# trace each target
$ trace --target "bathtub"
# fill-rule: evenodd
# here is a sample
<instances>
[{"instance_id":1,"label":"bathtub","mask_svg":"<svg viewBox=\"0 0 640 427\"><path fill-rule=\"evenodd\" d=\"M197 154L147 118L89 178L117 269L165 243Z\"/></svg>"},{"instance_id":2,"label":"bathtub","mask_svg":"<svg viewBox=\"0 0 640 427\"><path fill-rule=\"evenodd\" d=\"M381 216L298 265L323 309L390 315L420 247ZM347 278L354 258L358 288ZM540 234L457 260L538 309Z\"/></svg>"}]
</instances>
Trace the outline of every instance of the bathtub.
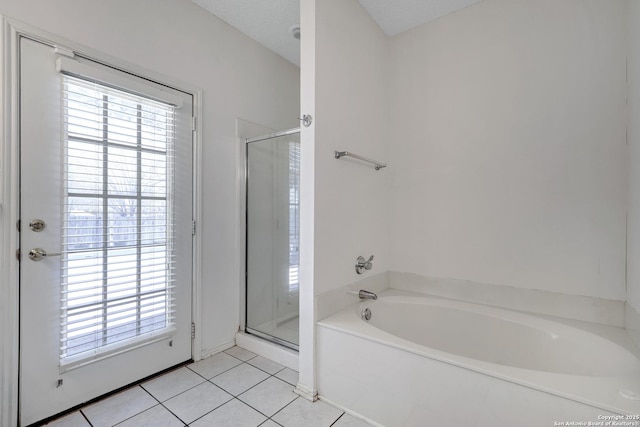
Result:
<instances>
[{"instance_id":1,"label":"bathtub","mask_svg":"<svg viewBox=\"0 0 640 427\"><path fill-rule=\"evenodd\" d=\"M623 328L532 315L520 312L390 289L380 294L377 301L364 301L319 321L317 331L317 360L318 392L320 397L374 424L386 426L465 425L490 426L560 426L572 422L587 425L607 425L607 421L628 423L616 425L640 425L640 352ZM368 309L371 314L370 320L364 320L363 312Z\"/></svg>"}]
</instances>

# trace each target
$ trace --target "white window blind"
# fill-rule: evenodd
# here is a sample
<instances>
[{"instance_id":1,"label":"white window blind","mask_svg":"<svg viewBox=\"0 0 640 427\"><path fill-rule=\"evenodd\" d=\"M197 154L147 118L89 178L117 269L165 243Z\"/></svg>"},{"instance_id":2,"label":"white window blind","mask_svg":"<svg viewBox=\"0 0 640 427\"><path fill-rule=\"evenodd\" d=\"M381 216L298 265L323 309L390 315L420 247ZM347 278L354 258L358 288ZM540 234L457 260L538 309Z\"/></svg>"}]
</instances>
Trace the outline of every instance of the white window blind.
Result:
<instances>
[{"instance_id":1,"label":"white window blind","mask_svg":"<svg viewBox=\"0 0 640 427\"><path fill-rule=\"evenodd\" d=\"M71 365L137 345L170 333L174 327L175 250L174 215L174 178L175 106L139 95L80 78L64 75L62 91L65 132L63 227L63 251L61 305L61 337L60 356L61 366Z\"/></svg>"},{"instance_id":2,"label":"white window blind","mask_svg":"<svg viewBox=\"0 0 640 427\"><path fill-rule=\"evenodd\" d=\"M300 188L300 144L296 141L289 141L289 150L289 292L291 293L299 291L299 229L300 215L299 210Z\"/></svg>"}]
</instances>

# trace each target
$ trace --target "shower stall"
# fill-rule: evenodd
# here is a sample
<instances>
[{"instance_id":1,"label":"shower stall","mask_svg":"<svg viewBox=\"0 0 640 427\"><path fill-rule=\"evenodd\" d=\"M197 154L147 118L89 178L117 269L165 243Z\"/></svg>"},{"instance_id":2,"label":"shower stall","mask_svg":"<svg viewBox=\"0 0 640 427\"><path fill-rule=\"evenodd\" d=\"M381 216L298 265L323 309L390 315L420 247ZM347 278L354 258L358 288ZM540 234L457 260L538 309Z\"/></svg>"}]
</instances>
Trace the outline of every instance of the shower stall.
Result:
<instances>
[{"instance_id":1,"label":"shower stall","mask_svg":"<svg viewBox=\"0 0 640 427\"><path fill-rule=\"evenodd\" d=\"M296 350L299 343L298 321L299 305L299 223L300 132L298 128L246 140L246 279L246 308L245 331Z\"/></svg>"}]
</instances>

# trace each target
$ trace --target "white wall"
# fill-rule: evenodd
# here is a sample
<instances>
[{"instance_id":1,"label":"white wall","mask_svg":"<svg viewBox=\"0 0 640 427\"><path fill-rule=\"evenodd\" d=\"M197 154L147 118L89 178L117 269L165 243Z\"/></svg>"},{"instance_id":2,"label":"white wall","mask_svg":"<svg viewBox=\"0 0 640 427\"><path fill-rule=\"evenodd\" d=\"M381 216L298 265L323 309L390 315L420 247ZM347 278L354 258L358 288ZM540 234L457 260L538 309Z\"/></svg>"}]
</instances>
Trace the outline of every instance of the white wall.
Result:
<instances>
[{"instance_id":1,"label":"white wall","mask_svg":"<svg viewBox=\"0 0 640 427\"><path fill-rule=\"evenodd\" d=\"M629 84L629 159L630 163L629 178L628 252L627 257L628 266L627 287L627 302L634 308L636 312L640 312L640 0L629 0L628 70Z\"/></svg>"},{"instance_id":2,"label":"white wall","mask_svg":"<svg viewBox=\"0 0 640 427\"><path fill-rule=\"evenodd\" d=\"M625 77L627 1L571 0L487 0L391 39L391 126L388 155L394 174L391 195L391 269L435 277L449 278L621 300L625 300L626 130L626 88Z\"/></svg>"},{"instance_id":3,"label":"white wall","mask_svg":"<svg viewBox=\"0 0 640 427\"><path fill-rule=\"evenodd\" d=\"M300 377L297 392L310 399L316 396L315 347L315 296L363 278L389 269L388 218L387 197L389 177L386 170L376 171L370 166L347 159L335 160L334 150L346 150L382 161L386 160L388 103L388 39L356 0L301 0L301 26L303 33L301 44L301 113L311 115L315 121L310 127L301 129L301 214ZM359 277L353 268L359 255L367 257L375 254L374 269Z\"/></svg>"},{"instance_id":4,"label":"white wall","mask_svg":"<svg viewBox=\"0 0 640 427\"><path fill-rule=\"evenodd\" d=\"M277 129L296 127L299 108L299 69L198 7L189 0L108 0L59 0L54 2L43 0L0 0L0 13L56 35L69 39L116 58L203 89L202 141L203 184L202 207L204 221L199 227L203 253L202 324L202 344L204 352L232 342L239 323L240 250L237 179L237 157L236 118L240 117Z\"/></svg>"},{"instance_id":5,"label":"white wall","mask_svg":"<svg viewBox=\"0 0 640 427\"><path fill-rule=\"evenodd\" d=\"M316 2L315 139L315 295L320 294L360 279L389 269L388 220L387 198L389 170L376 171L371 165L345 158L338 160L334 159L334 150L345 150L381 161L387 159L387 147L392 145L388 138L388 38L356 0L324 0ZM372 270L365 275L357 276L354 265L358 256L368 257L375 254Z\"/></svg>"},{"instance_id":6,"label":"white wall","mask_svg":"<svg viewBox=\"0 0 640 427\"><path fill-rule=\"evenodd\" d=\"M315 287L314 283L315 255L315 137L316 122L306 126L301 126L301 143L300 204L300 250L299 337L299 378L296 391L307 399L313 400L317 397L315 363L316 349L315 308ZM315 88L316 68L316 0L300 0L300 23L305 35L301 39L301 68L300 72L301 92L301 114L316 118L316 92Z\"/></svg>"}]
</instances>

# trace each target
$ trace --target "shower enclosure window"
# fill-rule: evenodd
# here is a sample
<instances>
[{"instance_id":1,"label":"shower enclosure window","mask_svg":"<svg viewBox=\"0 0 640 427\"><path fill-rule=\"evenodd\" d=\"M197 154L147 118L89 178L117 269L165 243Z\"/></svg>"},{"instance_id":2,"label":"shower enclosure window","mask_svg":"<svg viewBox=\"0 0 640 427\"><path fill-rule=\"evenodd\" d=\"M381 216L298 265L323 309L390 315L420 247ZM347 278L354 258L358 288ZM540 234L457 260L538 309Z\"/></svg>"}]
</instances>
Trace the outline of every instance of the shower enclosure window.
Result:
<instances>
[{"instance_id":1,"label":"shower enclosure window","mask_svg":"<svg viewBox=\"0 0 640 427\"><path fill-rule=\"evenodd\" d=\"M298 345L299 235L299 193L300 157L299 128L263 137L246 140L247 191L246 237L246 331L296 349Z\"/></svg>"}]
</instances>

